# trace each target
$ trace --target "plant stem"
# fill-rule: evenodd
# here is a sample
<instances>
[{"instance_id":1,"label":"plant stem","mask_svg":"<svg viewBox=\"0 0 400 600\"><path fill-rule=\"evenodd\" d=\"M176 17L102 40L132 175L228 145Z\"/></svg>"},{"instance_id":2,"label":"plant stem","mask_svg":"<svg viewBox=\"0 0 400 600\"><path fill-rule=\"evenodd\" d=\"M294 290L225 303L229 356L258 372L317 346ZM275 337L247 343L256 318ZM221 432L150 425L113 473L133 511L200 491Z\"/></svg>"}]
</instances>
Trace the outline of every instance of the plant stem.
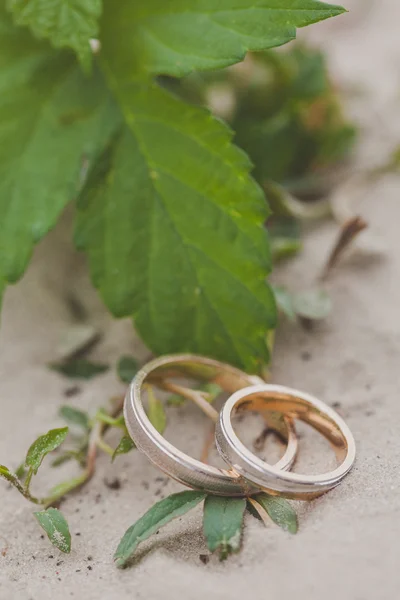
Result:
<instances>
[{"instance_id":1,"label":"plant stem","mask_svg":"<svg viewBox=\"0 0 400 600\"><path fill-rule=\"evenodd\" d=\"M29 489L31 481L33 474L33 470L34 469L30 468L25 479L24 485L25 493L26 491L29 495Z\"/></svg>"},{"instance_id":2,"label":"plant stem","mask_svg":"<svg viewBox=\"0 0 400 600\"><path fill-rule=\"evenodd\" d=\"M172 392L182 396L188 399L193 401L213 422L217 422L218 418L218 413L209 403L205 398L203 392L184 387L165 380L157 381L157 386L161 388Z\"/></svg>"},{"instance_id":3,"label":"plant stem","mask_svg":"<svg viewBox=\"0 0 400 600\"><path fill-rule=\"evenodd\" d=\"M108 454L112 455L114 450L103 441L102 435L111 425L102 421L97 421L93 426L89 436L87 453L86 458L86 465L84 471L78 477L56 487L57 491L48 497L37 502L43 504L47 507L60 501L62 497L69 493L78 489L87 483L93 477L95 470L95 466L98 448L100 448ZM118 398L118 400L108 415L113 420L121 412L123 405L124 398Z\"/></svg>"}]
</instances>

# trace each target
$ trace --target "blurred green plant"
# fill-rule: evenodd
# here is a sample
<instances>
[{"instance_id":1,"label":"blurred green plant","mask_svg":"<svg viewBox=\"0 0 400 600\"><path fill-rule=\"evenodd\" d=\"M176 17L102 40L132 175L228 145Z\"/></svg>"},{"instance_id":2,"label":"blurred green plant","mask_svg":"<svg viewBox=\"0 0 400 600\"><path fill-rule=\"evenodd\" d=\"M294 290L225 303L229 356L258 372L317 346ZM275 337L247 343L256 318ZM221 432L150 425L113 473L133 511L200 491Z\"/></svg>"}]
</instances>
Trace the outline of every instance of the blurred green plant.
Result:
<instances>
[{"instance_id":1,"label":"blurred green plant","mask_svg":"<svg viewBox=\"0 0 400 600\"><path fill-rule=\"evenodd\" d=\"M339 92L330 79L325 57L321 51L298 43L283 51L271 51L250 54L242 64L215 73L193 74L179 81L166 80L166 84L189 101L209 106L230 124L235 133L234 141L247 153L254 165L253 175L265 192L273 212L268 224L273 259L286 258L301 249L301 220L314 219L329 215L329 204L323 201L337 180L337 170L347 158L356 140L356 127L344 118Z\"/></svg>"},{"instance_id":2,"label":"blurred green plant","mask_svg":"<svg viewBox=\"0 0 400 600\"><path fill-rule=\"evenodd\" d=\"M108 308L117 317L133 317L138 333L155 354L190 351L216 357L251 371L258 371L270 360L266 334L276 326L276 306L266 278L271 268L270 249L264 226L269 211L265 194L250 175L251 165L247 155L232 143L233 135L256 164L254 175L263 186L266 179L287 184L303 180L311 163L331 161L341 155L351 136L337 128L337 114L330 101L321 98L325 83L322 59L297 49L287 57L270 53L256 59L255 75L237 87L237 109L231 122L234 132L204 109L182 100L160 84L160 77L181 78L192 72L213 71L242 61L248 51L264 51L294 39L296 29L345 12L343 8L313 0L226 1L214 6L207 0L148 0L145 4L123 0L54 0L0 0L0 235L0 293L22 276L36 243L53 227L70 199L76 200L75 244L87 254L92 278ZM257 72L269 71L272 81L257 83Z\"/></svg>"}]
</instances>

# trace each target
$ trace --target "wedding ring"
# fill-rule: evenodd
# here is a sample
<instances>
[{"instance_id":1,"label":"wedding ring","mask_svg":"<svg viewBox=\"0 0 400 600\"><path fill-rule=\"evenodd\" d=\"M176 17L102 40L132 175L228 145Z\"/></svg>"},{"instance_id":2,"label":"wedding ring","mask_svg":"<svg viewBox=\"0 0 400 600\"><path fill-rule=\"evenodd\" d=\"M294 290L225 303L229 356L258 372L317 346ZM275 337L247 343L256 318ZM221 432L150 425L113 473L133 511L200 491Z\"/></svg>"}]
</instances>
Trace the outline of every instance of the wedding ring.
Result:
<instances>
[{"instance_id":1,"label":"wedding ring","mask_svg":"<svg viewBox=\"0 0 400 600\"><path fill-rule=\"evenodd\" d=\"M283 386L264 383L239 390L230 397L222 408L216 430L216 445L221 455L230 466L252 485L260 488L268 493L294 499L309 499L319 496L337 485L351 469L355 460L355 443L352 433L344 421L336 412L321 401L306 393ZM266 410L280 411L294 419L299 419L311 425L328 439L334 448L339 464L335 470L319 475L304 475L281 470L277 465L271 466L249 451L235 433L232 424L232 418L239 409L255 411L262 413Z\"/></svg>"},{"instance_id":2,"label":"wedding ring","mask_svg":"<svg viewBox=\"0 0 400 600\"><path fill-rule=\"evenodd\" d=\"M169 476L189 487L217 495L242 496L259 491L259 486L250 484L231 469L225 470L201 462L182 452L166 440L151 423L143 407L142 396L144 384L152 383L166 390L165 383L170 378L182 377L193 378L215 383L225 391L231 393L250 385L264 383L259 377L249 375L231 366L209 358L190 354L164 356L151 361L137 373L128 390L124 405L125 420L129 433L137 447L158 467ZM297 437L291 418L285 416L283 420L285 437L287 441L287 447L284 455L275 466L278 471L290 468L295 459L297 448Z\"/></svg>"}]
</instances>

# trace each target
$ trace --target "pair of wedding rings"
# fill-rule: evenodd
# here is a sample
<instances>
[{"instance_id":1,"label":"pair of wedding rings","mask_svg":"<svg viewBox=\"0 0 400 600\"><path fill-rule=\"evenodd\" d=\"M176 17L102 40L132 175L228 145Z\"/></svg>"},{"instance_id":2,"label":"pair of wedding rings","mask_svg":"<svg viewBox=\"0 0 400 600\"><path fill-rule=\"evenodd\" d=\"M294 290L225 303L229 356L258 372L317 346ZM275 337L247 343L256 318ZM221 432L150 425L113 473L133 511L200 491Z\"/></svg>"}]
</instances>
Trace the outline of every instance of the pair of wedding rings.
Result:
<instances>
[{"instance_id":1,"label":"pair of wedding rings","mask_svg":"<svg viewBox=\"0 0 400 600\"><path fill-rule=\"evenodd\" d=\"M190 488L216 495L229 496L247 496L263 491L273 495L296 499L312 499L335 487L352 468L355 458L355 443L351 431L341 417L331 408L311 395L284 386L268 384L258 377L249 375L231 366L209 358L188 354L167 356L151 361L138 372L128 390L124 407L125 422L135 444L153 463L169 476ZM224 391L232 394L221 409L216 425L215 438L217 448L221 456L229 466L229 470L221 469L199 461L179 450L165 439L151 423L144 409L142 396L146 384L152 384L168 390L167 382L175 378L186 378L215 383ZM272 412L284 415L280 421L287 444L285 453L278 463L271 465L259 458L244 445L235 433L232 423L233 418L238 411L255 411L261 413L267 421ZM298 441L293 419L299 419L309 424L325 436L332 445L338 460L338 466L332 471L319 475L304 475L290 472L298 451Z\"/></svg>"}]
</instances>

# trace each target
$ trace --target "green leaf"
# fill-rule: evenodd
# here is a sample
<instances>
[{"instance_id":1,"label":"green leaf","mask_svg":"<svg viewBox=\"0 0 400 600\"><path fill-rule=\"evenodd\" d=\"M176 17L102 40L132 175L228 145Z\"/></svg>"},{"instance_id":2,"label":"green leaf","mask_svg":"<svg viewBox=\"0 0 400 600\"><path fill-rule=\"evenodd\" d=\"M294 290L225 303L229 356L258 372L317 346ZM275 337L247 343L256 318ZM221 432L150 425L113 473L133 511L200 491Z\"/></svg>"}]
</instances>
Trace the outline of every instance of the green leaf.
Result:
<instances>
[{"instance_id":1,"label":"green leaf","mask_svg":"<svg viewBox=\"0 0 400 600\"><path fill-rule=\"evenodd\" d=\"M330 297L325 290L318 288L294 294L292 299L294 311L301 317L312 320L318 320L325 319L330 313L332 309L332 302Z\"/></svg>"},{"instance_id":2,"label":"green leaf","mask_svg":"<svg viewBox=\"0 0 400 600\"><path fill-rule=\"evenodd\" d=\"M34 474L36 474L45 456L50 452L60 446L65 439L68 433L68 427L63 428L54 429L39 437L29 448L25 461L26 466L31 468Z\"/></svg>"},{"instance_id":3,"label":"green leaf","mask_svg":"<svg viewBox=\"0 0 400 600\"><path fill-rule=\"evenodd\" d=\"M132 380L138 371L139 367L137 360L131 356L123 356L118 360L117 367L117 372L119 377L121 381L125 383L130 384Z\"/></svg>"},{"instance_id":4,"label":"green leaf","mask_svg":"<svg viewBox=\"0 0 400 600\"><path fill-rule=\"evenodd\" d=\"M93 362L86 359L76 359L61 363L53 363L49 365L51 369L71 379L85 379L87 380L105 372L110 368L107 364Z\"/></svg>"},{"instance_id":5,"label":"green leaf","mask_svg":"<svg viewBox=\"0 0 400 600\"><path fill-rule=\"evenodd\" d=\"M71 537L67 521L60 511L54 508L49 508L46 510L34 513L34 514L40 525L46 533L51 543L64 553L70 553L71 549Z\"/></svg>"},{"instance_id":6,"label":"green leaf","mask_svg":"<svg viewBox=\"0 0 400 600\"><path fill-rule=\"evenodd\" d=\"M266 511L274 523L286 531L293 534L297 533L298 525L297 514L288 501L282 498L271 496L264 493L260 493L253 497Z\"/></svg>"},{"instance_id":7,"label":"green leaf","mask_svg":"<svg viewBox=\"0 0 400 600\"><path fill-rule=\"evenodd\" d=\"M266 329L274 327L276 315L274 297L265 280L270 267L267 234L263 226L268 212L263 193L248 175L250 165L245 155L231 144L231 132L205 110L185 104L155 85L137 85L121 90L122 103L129 128L104 154L102 163L92 172L80 201L76 239L79 247L87 249L93 279L107 305L116 316L134 315L136 327L146 343L157 354L188 351L216 357L253 371L269 359L265 340Z\"/></svg>"},{"instance_id":8,"label":"green leaf","mask_svg":"<svg viewBox=\"0 0 400 600\"><path fill-rule=\"evenodd\" d=\"M96 419L111 426L112 427L116 427L122 429L126 431L125 423L123 414L116 417L112 417L104 408L100 408L96 415Z\"/></svg>"},{"instance_id":9,"label":"green leaf","mask_svg":"<svg viewBox=\"0 0 400 600\"><path fill-rule=\"evenodd\" d=\"M148 417L153 426L161 433L163 433L165 429L166 425L166 416L163 404L154 394L152 387L148 387Z\"/></svg>"},{"instance_id":10,"label":"green leaf","mask_svg":"<svg viewBox=\"0 0 400 600\"><path fill-rule=\"evenodd\" d=\"M167 398L166 403L169 406L181 406L186 403L186 399L182 396L178 394L172 394Z\"/></svg>"},{"instance_id":11,"label":"green leaf","mask_svg":"<svg viewBox=\"0 0 400 600\"><path fill-rule=\"evenodd\" d=\"M148 538L160 528L175 518L184 514L193 508L205 498L206 494L198 491L185 491L179 493L173 494L162 500L157 503L150 509L133 525L127 530L120 542L114 556L114 559L118 567L124 567L140 543Z\"/></svg>"},{"instance_id":12,"label":"green leaf","mask_svg":"<svg viewBox=\"0 0 400 600\"><path fill-rule=\"evenodd\" d=\"M84 77L69 53L51 51L47 44L36 41L27 29L16 29L5 12L3 2L0 11L0 212L1 216L0 239L0 287L18 280L25 269L35 244L53 227L65 206L78 192L83 182L85 172L119 122L120 116L105 86L101 74L97 71L90 77Z\"/></svg>"},{"instance_id":13,"label":"green leaf","mask_svg":"<svg viewBox=\"0 0 400 600\"><path fill-rule=\"evenodd\" d=\"M73 425L76 425L82 428L86 431L90 429L90 419L88 413L80 410L74 407L67 405L65 405L60 408L60 416L64 418L67 422Z\"/></svg>"},{"instance_id":14,"label":"green leaf","mask_svg":"<svg viewBox=\"0 0 400 600\"><path fill-rule=\"evenodd\" d=\"M13 14L16 24L29 26L34 34L39 38L48 38L55 48L69 47L73 49L84 67L88 69L91 65L92 53L89 40L98 36L98 22L102 9L102 0L7 0L7 7Z\"/></svg>"},{"instance_id":15,"label":"green leaf","mask_svg":"<svg viewBox=\"0 0 400 600\"><path fill-rule=\"evenodd\" d=\"M281 45L296 37L296 29L344 12L343 8L311 0L219 0L179 0L136 2L129 0L105 0L101 34L102 50L115 73L128 79L143 73L162 74L181 76L195 70L216 69L241 61L248 50L257 51Z\"/></svg>"},{"instance_id":16,"label":"green leaf","mask_svg":"<svg viewBox=\"0 0 400 600\"><path fill-rule=\"evenodd\" d=\"M112 463L118 455L129 453L131 450L135 448L135 445L133 441L128 435L122 437L112 456Z\"/></svg>"},{"instance_id":17,"label":"green leaf","mask_svg":"<svg viewBox=\"0 0 400 600\"><path fill-rule=\"evenodd\" d=\"M222 390L222 388L218 385L214 383L210 382L202 385L199 389L207 394L206 398L209 403L212 404L217 397L221 394Z\"/></svg>"},{"instance_id":18,"label":"green leaf","mask_svg":"<svg viewBox=\"0 0 400 600\"><path fill-rule=\"evenodd\" d=\"M213 552L219 550L221 560L226 559L230 553L239 551L241 543L241 536L244 516L244 512L246 508L246 498L233 498L208 495L205 501L204 506L203 528L208 548Z\"/></svg>"},{"instance_id":19,"label":"green leaf","mask_svg":"<svg viewBox=\"0 0 400 600\"><path fill-rule=\"evenodd\" d=\"M273 287L278 308L290 321L296 321L296 314L293 307L293 301L291 295L286 288L277 286Z\"/></svg>"}]
</instances>

